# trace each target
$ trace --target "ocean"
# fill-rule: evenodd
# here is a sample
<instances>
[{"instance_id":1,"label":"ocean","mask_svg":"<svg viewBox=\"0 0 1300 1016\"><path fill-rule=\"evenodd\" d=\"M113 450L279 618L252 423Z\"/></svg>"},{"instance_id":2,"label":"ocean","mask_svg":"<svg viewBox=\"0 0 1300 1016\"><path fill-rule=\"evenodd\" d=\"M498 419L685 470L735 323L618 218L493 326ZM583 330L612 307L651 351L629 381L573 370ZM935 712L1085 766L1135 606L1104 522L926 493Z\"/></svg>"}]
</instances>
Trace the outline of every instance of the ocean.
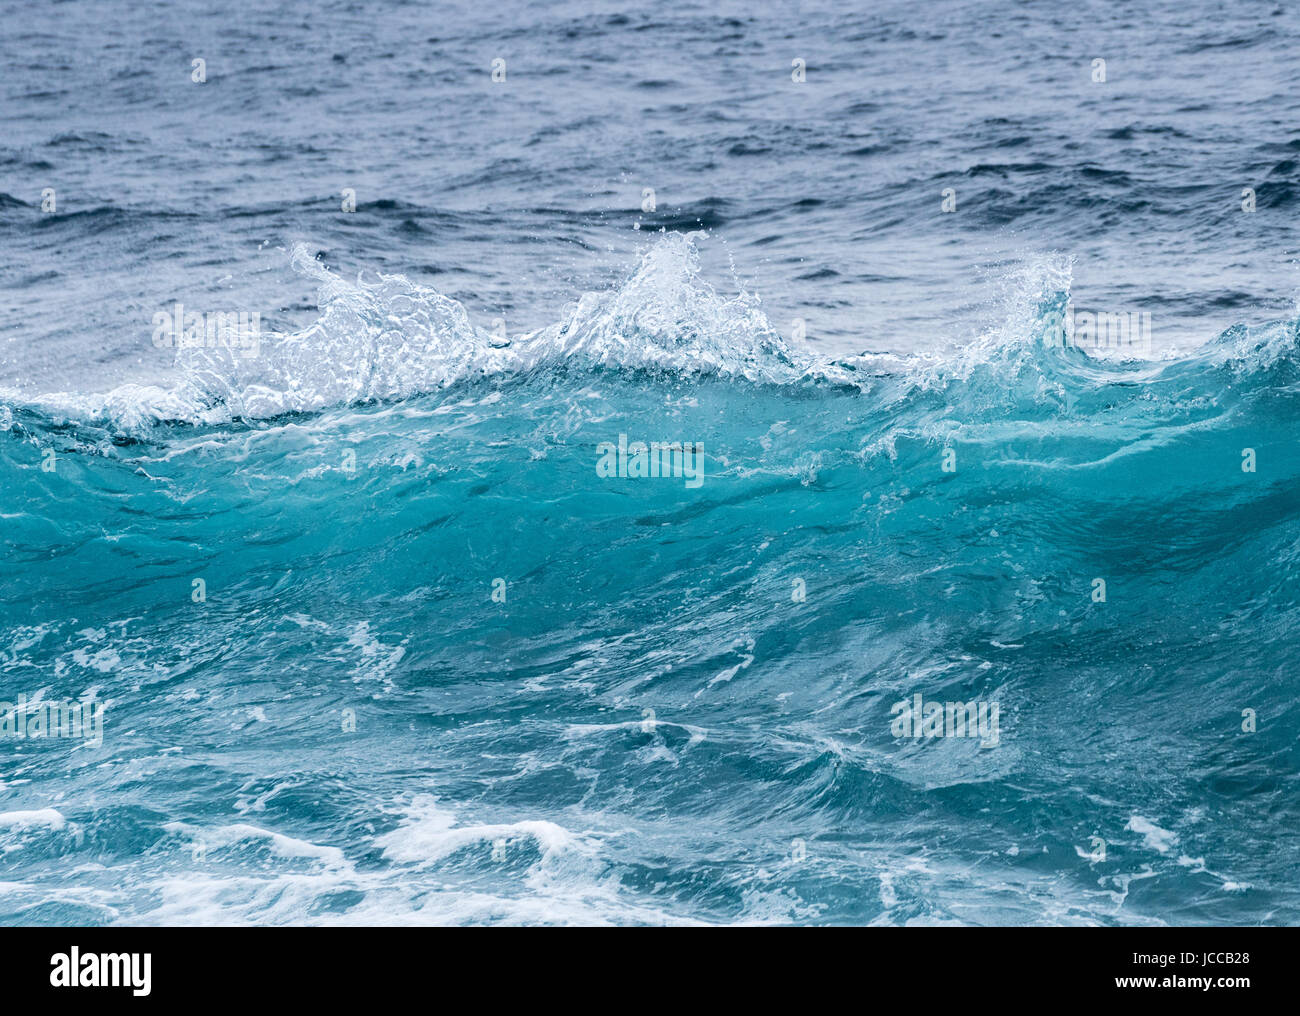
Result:
<instances>
[{"instance_id":1,"label":"ocean","mask_svg":"<svg viewBox=\"0 0 1300 1016\"><path fill-rule=\"evenodd\" d=\"M0 19L0 924L445 924L1248 925L1300 923L1300 291L1295 224L1300 201L1300 11L1287 2L1049 2L599 4L62 2L39 9L4 0Z\"/></svg>"}]
</instances>

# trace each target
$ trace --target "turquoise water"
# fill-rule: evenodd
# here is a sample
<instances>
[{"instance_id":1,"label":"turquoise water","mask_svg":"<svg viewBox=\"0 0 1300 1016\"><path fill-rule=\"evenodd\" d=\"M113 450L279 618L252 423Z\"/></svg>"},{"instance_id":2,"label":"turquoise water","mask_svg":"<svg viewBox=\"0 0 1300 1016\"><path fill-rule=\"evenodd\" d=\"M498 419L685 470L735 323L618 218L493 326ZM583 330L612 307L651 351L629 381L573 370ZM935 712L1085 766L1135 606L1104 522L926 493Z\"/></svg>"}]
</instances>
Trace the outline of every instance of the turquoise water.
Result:
<instances>
[{"instance_id":1,"label":"turquoise water","mask_svg":"<svg viewBox=\"0 0 1300 1016\"><path fill-rule=\"evenodd\" d=\"M1300 587L1300 326L1294 318L1233 328L1194 353L1133 363L1045 344L1043 323L1069 294L1069 265L1045 259L1015 278L1000 324L955 353L826 358L778 334L756 298L702 280L694 240L670 234L648 243L637 267L539 331L494 337L447 297L396 274L348 282L298 248L294 267L317 292L318 319L305 330L271 336L254 361L219 350L183 350L178 383L0 402L0 478L6 577L0 592L2 698L103 704L103 738L9 738L0 783L0 919L7 923L213 922L413 922L1294 923L1300 915L1295 679ZM895 736L893 706L914 697L998 705L996 738ZM598 446L620 440L701 445L702 478L600 476Z\"/></svg>"}]
</instances>

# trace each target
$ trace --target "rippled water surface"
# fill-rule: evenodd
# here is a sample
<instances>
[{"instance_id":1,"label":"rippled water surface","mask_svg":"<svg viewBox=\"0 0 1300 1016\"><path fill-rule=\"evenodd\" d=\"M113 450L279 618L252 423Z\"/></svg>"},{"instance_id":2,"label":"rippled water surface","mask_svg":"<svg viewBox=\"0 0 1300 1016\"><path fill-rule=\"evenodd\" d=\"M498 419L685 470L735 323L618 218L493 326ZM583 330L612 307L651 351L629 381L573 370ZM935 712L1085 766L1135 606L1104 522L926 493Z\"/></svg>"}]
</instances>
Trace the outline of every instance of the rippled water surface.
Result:
<instances>
[{"instance_id":1,"label":"rippled water surface","mask_svg":"<svg viewBox=\"0 0 1300 1016\"><path fill-rule=\"evenodd\" d=\"M996 3L676 6L341 4L57 4L41 19L0 4L0 544L0 921L7 923L1295 923L1300 917L1300 714L1295 703L1300 607L1300 339L1295 262L1300 16L1287 4ZM174 348L155 342L156 313L257 312L255 348ZM1077 310L1149 316L1142 344L1101 351L1053 341L1055 323ZM899 726L917 697L981 707L979 732ZM103 721L70 738L16 724L54 705ZM681 444L663 476L638 476L637 447Z\"/></svg>"}]
</instances>

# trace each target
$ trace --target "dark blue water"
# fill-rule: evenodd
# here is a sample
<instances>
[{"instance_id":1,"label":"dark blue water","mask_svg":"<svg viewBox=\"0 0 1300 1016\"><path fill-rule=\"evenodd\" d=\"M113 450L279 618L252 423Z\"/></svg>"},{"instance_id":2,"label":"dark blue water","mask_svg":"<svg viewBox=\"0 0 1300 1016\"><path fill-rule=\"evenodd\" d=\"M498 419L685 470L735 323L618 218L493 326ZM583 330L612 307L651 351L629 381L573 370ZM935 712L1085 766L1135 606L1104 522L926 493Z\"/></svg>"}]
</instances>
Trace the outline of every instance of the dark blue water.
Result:
<instances>
[{"instance_id":1,"label":"dark blue water","mask_svg":"<svg viewBox=\"0 0 1300 1016\"><path fill-rule=\"evenodd\" d=\"M7 923L1295 923L1300 916L1300 714L1295 703L1300 585L1300 346L1294 228L1300 143L1300 14L1282 4L1114 4L722 5L629 11L587 5L249 4L225 9L70 2L35 13L0 5L0 546L0 919ZM258 315L256 342L184 346L157 341L157 314Z\"/></svg>"}]
</instances>

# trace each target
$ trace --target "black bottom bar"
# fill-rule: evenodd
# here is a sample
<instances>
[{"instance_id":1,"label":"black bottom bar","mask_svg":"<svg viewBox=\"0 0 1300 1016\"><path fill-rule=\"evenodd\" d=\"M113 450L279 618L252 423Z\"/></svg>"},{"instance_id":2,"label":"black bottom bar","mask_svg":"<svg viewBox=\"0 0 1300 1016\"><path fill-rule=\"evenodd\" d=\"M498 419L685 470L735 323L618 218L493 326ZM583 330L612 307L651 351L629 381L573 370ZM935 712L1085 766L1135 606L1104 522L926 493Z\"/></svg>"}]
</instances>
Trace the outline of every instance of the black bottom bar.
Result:
<instances>
[{"instance_id":1,"label":"black bottom bar","mask_svg":"<svg viewBox=\"0 0 1300 1016\"><path fill-rule=\"evenodd\" d=\"M0 958L6 1003L115 1000L136 1004L188 1002L226 1003L273 1002L374 1005L398 992L422 992L433 1002L466 994L483 1000L597 997L595 992L628 991L634 996L669 994L692 982L689 997L768 998L774 989L805 991L809 1002L851 986L863 999L899 997L921 1004L958 998L1002 1003L1052 999L1134 1001L1209 999L1215 1006L1282 996L1300 935L1295 928L1047 929L660 929L614 930L579 929L197 928L0 928Z\"/></svg>"}]
</instances>

